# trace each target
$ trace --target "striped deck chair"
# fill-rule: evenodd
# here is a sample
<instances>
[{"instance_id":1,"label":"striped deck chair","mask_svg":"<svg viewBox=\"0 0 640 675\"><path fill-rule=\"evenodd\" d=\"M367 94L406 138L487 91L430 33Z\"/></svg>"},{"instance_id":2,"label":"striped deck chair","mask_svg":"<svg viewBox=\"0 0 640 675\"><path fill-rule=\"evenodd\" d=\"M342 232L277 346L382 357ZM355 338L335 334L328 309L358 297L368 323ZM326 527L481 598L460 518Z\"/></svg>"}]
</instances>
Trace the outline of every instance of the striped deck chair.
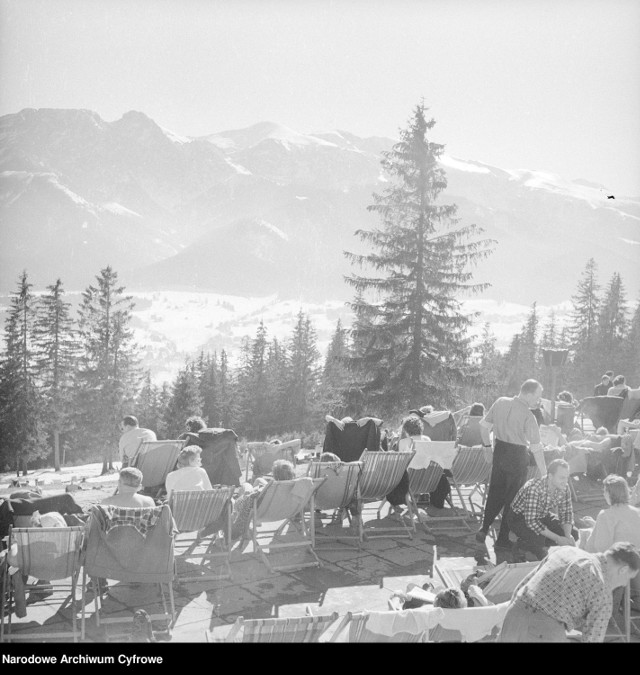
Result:
<instances>
[{"instance_id":1,"label":"striped deck chair","mask_svg":"<svg viewBox=\"0 0 640 675\"><path fill-rule=\"evenodd\" d=\"M440 623L428 631L428 642L495 642L500 632L506 611L510 603L506 602L487 607L470 607L462 609L442 609L443 615ZM470 629L473 636L469 636Z\"/></svg>"},{"instance_id":2,"label":"striped deck chair","mask_svg":"<svg viewBox=\"0 0 640 675\"><path fill-rule=\"evenodd\" d=\"M431 492L435 490L445 469L451 469L458 451L455 441L435 441L413 440L415 455L408 468L409 478L409 491L410 497L417 511L417 495ZM463 514L454 509L454 515L433 517L429 516L422 522L427 531L433 534L441 532L462 531L469 531L468 516L463 504Z\"/></svg>"},{"instance_id":3,"label":"striped deck chair","mask_svg":"<svg viewBox=\"0 0 640 675\"><path fill-rule=\"evenodd\" d=\"M476 583L481 584L488 580L490 582L483 588L483 592L486 598L495 604L506 602L510 600L516 587L529 573L540 565L540 561L531 561L533 562L511 563L501 563L478 578Z\"/></svg>"},{"instance_id":4,"label":"striped deck chair","mask_svg":"<svg viewBox=\"0 0 640 675\"><path fill-rule=\"evenodd\" d=\"M245 477L248 481L249 469L250 464L252 468L252 482L257 478L269 474L275 461L281 459L291 461L295 467L296 461L296 456L301 448L301 439L295 439L284 443L278 444L263 442L250 442L246 444L247 453L247 457Z\"/></svg>"},{"instance_id":5,"label":"striped deck chair","mask_svg":"<svg viewBox=\"0 0 640 675\"><path fill-rule=\"evenodd\" d=\"M166 440L162 441L142 441L131 462L131 466L139 469L143 473L142 488L142 493L156 498L164 488L167 475L174 470L178 456L187 440Z\"/></svg>"},{"instance_id":6,"label":"striped deck chair","mask_svg":"<svg viewBox=\"0 0 640 675\"><path fill-rule=\"evenodd\" d=\"M356 497L360 477L363 467L363 462L351 462L347 463L311 461L308 468L307 475L312 478L327 478L315 494L315 508L321 511L334 511L330 524L342 525L342 514L346 512L346 507L353 502ZM340 533L332 534L324 532L320 535L316 535L316 543L323 541L337 540L343 538ZM322 516L316 513L316 522L322 523Z\"/></svg>"},{"instance_id":7,"label":"striped deck chair","mask_svg":"<svg viewBox=\"0 0 640 675\"><path fill-rule=\"evenodd\" d=\"M400 632L390 636L374 632L366 628L370 617L370 612L360 612L356 613L348 611L335 630L329 641L341 643L346 642L362 643L377 642L404 643L415 643L424 642L426 637L426 631L414 634L407 632ZM386 613L392 615L396 612L390 611Z\"/></svg>"},{"instance_id":8,"label":"striped deck chair","mask_svg":"<svg viewBox=\"0 0 640 675\"><path fill-rule=\"evenodd\" d=\"M358 512L357 514L358 536L361 543L367 538L387 537L391 534L398 536L413 537L413 514L411 500L407 497L411 525L408 527L401 516L398 525L393 526L385 525L370 527L365 530L363 518L363 512L366 504L383 500L400 482L415 453L411 450L395 452L373 451L365 450L361 457L363 468L357 493ZM377 514L377 520L380 520L380 510Z\"/></svg>"},{"instance_id":9,"label":"striped deck chair","mask_svg":"<svg viewBox=\"0 0 640 675\"><path fill-rule=\"evenodd\" d=\"M176 555L178 554L177 547L186 545L186 549L181 551L186 559L199 559L203 568L209 560L222 559L226 570L223 574L210 572L200 575L177 575L177 579L184 582L226 579L231 578L231 570L229 560L231 548L231 500L234 490L234 486L216 486L211 490L173 491L169 503L179 533L193 533L224 517L226 521L226 536L220 538L218 532L213 532L204 554L189 550L193 544L195 549L202 540L198 537L175 537ZM218 552L213 552L213 547L217 545L222 549Z\"/></svg>"},{"instance_id":10,"label":"striped deck chair","mask_svg":"<svg viewBox=\"0 0 640 675\"><path fill-rule=\"evenodd\" d=\"M134 526L124 525L115 526L106 531L99 506L93 506L87 526L83 573L82 614L81 635L84 640L87 600L87 577L92 577L96 582L100 577L120 581L119 587L134 584L158 584L164 613L151 614L151 620L166 621L171 628L175 621L175 607L172 582L174 577L174 543L175 525L169 505L165 504L155 508L159 510L159 516L154 526L149 529L144 536ZM98 588L94 595L96 606L95 616L96 625L121 622L122 618L101 618L102 603L100 584L96 583ZM153 508L127 510L142 512L140 520L144 519ZM165 583L168 588L170 607L167 606L164 590Z\"/></svg>"},{"instance_id":11,"label":"striped deck chair","mask_svg":"<svg viewBox=\"0 0 640 675\"><path fill-rule=\"evenodd\" d=\"M72 638L75 643L80 636L77 625L76 614L76 588L81 566L81 555L85 529L83 526L59 528L16 528L10 527L8 537L8 562L3 579L3 587L8 590L9 609L5 604L5 593L2 594L2 607L0 616L4 617L7 608L7 630L5 633L3 620L1 639L6 641L21 640L65 639ZM11 615L11 608L13 601L9 566L18 567L16 574L25 575L49 581L55 593L62 591L64 599L61 603L61 609L70 603L72 631L43 631L35 633L27 632L23 635L12 632Z\"/></svg>"},{"instance_id":12,"label":"striped deck chair","mask_svg":"<svg viewBox=\"0 0 640 675\"><path fill-rule=\"evenodd\" d=\"M315 546L315 494L326 479L304 477L285 481L274 481L268 484L253 502L253 512L251 518L251 532L254 548L270 571L284 571L313 566L318 567L322 565L314 550ZM272 552L297 549L310 553L313 561L282 564L273 564L269 557ZM291 529L290 525L303 536L295 541L280 542L276 541L286 528ZM308 527L304 517L305 508L310 510L310 522ZM274 523L281 522L278 528L262 527L264 523Z\"/></svg>"},{"instance_id":13,"label":"striped deck chair","mask_svg":"<svg viewBox=\"0 0 640 675\"><path fill-rule=\"evenodd\" d=\"M327 615L273 618L246 620L242 617L238 617L227 637L224 642L261 643L317 643L330 626L339 618L338 612ZM210 640L210 633L207 633L207 639Z\"/></svg>"},{"instance_id":14,"label":"striped deck chair","mask_svg":"<svg viewBox=\"0 0 640 675\"><path fill-rule=\"evenodd\" d=\"M459 446L458 451L453 461L449 481L455 489L462 504L464 507L464 493L466 492L469 508L474 516L480 516L486 500L487 487L491 473L493 456L491 449L480 446ZM472 498L477 492L481 498L481 507L477 513Z\"/></svg>"}]
</instances>

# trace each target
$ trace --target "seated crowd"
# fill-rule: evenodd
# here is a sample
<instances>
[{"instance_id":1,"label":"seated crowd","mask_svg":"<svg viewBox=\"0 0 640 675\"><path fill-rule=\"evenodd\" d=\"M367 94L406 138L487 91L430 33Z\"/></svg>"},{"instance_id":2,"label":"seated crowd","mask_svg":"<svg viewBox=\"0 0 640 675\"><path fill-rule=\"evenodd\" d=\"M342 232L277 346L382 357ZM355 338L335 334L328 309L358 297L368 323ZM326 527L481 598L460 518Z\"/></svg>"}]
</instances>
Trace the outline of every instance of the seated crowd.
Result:
<instances>
[{"instance_id":1,"label":"seated crowd","mask_svg":"<svg viewBox=\"0 0 640 675\"><path fill-rule=\"evenodd\" d=\"M568 391L559 393L555 419L550 419L539 406L529 406L536 419L547 472L541 470L540 456L530 456L528 464L539 467L538 476L524 482L504 504L503 520L517 549L540 561L549 559L551 546L579 548L590 554L606 554L621 541L640 547L640 480L631 489L626 478L636 473L640 451L640 420L619 420L615 435L603 426L585 434L574 422L579 404ZM166 476L164 493L155 499L141 493L143 474L132 465L139 442L156 439L154 432L139 427L136 417L127 416L122 420L120 450L121 467L116 493L100 502L104 507L144 509L171 502L173 491L211 490L214 485L234 486L230 534L224 517L211 523L198 533L200 538L221 532L236 541L246 535L254 502L271 482L296 479L296 468L289 460L276 460L269 475L255 477L252 483L242 481L235 432L222 429L208 429L201 417L189 417L181 440L187 440L172 471ZM343 462L358 458L364 448L391 451L408 448L413 441L450 440L461 446L487 446L487 431L494 422L492 409L487 413L482 403L474 403L463 413L457 426L450 412L436 412L431 405L410 411L394 434L381 430L381 421L371 418L336 420L330 417L321 462ZM46 498L34 492L13 494L0 505L0 527L4 535L17 516L36 514L33 525L61 526L85 522L87 516L70 493ZM427 604L448 609L490 605L471 576L458 588L420 588L410 585L405 594L397 594L405 609ZM570 486L571 474L581 472L602 480L607 507L594 519L575 520ZM595 396L640 398L640 389L629 389L622 376L611 378L607 373L594 391ZM435 491L422 497L431 507L442 508L450 498L450 472L446 471ZM399 514L407 499L409 481L407 471L398 485L386 498ZM640 575L632 574L635 557L615 552L615 561L633 559L629 565L634 603L640 601ZM484 524L477 541L483 542L486 535ZM498 481L494 470L490 482ZM106 590L106 579L99 584Z\"/></svg>"}]
</instances>

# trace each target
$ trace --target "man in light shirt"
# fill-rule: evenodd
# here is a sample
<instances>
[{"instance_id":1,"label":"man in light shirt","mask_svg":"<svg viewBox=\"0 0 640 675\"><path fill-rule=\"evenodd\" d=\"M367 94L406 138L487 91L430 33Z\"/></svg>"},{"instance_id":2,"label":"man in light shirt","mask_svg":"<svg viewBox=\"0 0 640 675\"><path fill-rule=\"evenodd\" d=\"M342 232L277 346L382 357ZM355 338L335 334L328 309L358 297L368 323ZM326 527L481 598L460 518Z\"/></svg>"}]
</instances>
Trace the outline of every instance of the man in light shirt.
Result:
<instances>
[{"instance_id":1,"label":"man in light shirt","mask_svg":"<svg viewBox=\"0 0 640 675\"><path fill-rule=\"evenodd\" d=\"M122 468L127 467L134 456L141 442L146 441L157 441L156 434L151 430L144 428L140 428L137 418L133 416L125 416L120 423L121 436L119 442L119 458L122 463Z\"/></svg>"},{"instance_id":2,"label":"man in light shirt","mask_svg":"<svg viewBox=\"0 0 640 675\"><path fill-rule=\"evenodd\" d=\"M526 481L529 462L528 449L532 452L542 476L546 476L546 469L538 424L531 410L539 405L543 389L541 384L532 379L523 382L519 395L512 398L502 397L496 400L479 424L484 446L491 447L490 433L493 429L494 445L492 470L482 526L475 538L480 543L484 543L488 531L500 511L504 509L500 530L494 548L510 549L508 518L509 507L516 494Z\"/></svg>"}]
</instances>

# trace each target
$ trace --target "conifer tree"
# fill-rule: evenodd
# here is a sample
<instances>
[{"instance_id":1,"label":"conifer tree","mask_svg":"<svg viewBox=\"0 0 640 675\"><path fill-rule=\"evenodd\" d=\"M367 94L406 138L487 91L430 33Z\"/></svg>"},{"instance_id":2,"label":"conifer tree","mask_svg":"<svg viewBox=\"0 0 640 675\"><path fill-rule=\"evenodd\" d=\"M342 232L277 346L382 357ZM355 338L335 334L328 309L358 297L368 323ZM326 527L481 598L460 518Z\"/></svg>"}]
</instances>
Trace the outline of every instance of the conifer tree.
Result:
<instances>
[{"instance_id":1,"label":"conifer tree","mask_svg":"<svg viewBox=\"0 0 640 675\"><path fill-rule=\"evenodd\" d=\"M220 398L220 423L223 428L233 428L237 424L236 395L234 385L232 372L230 370L226 350L222 349L220 356L220 378L219 382Z\"/></svg>"},{"instance_id":2,"label":"conifer tree","mask_svg":"<svg viewBox=\"0 0 640 675\"><path fill-rule=\"evenodd\" d=\"M188 417L195 415L200 416L202 412L202 402L196 368L195 364L187 362L184 368L179 371L173 384L165 413L166 432L169 438L177 438L185 429L185 422Z\"/></svg>"},{"instance_id":3,"label":"conifer tree","mask_svg":"<svg viewBox=\"0 0 640 675\"><path fill-rule=\"evenodd\" d=\"M151 376L151 372L147 369L142 382L142 386L136 399L135 406L136 416L141 427L147 428L155 432L158 438L162 438L161 434L163 422L163 413L160 400L160 389L152 383Z\"/></svg>"},{"instance_id":4,"label":"conifer tree","mask_svg":"<svg viewBox=\"0 0 640 675\"><path fill-rule=\"evenodd\" d=\"M37 349L37 369L46 409L46 427L53 440L54 467L56 471L60 471L60 435L69 424L72 398L72 384L79 351L75 325L70 313L71 303L65 301L62 282L59 278L56 283L47 287L48 293L41 297L37 313L34 332Z\"/></svg>"},{"instance_id":5,"label":"conifer tree","mask_svg":"<svg viewBox=\"0 0 640 675\"><path fill-rule=\"evenodd\" d=\"M640 387L640 297L631 321L628 333L625 340L624 351L624 358L626 378L632 387Z\"/></svg>"},{"instance_id":6,"label":"conifer tree","mask_svg":"<svg viewBox=\"0 0 640 675\"><path fill-rule=\"evenodd\" d=\"M391 186L383 194L374 194L374 204L368 208L381 216L382 228L356 231L362 241L371 245L376 251L365 255L345 253L352 263L373 268L378 275L374 277L351 275L346 280L356 291L356 301L351 305L356 315L355 340L366 346L361 354L356 353L350 360L367 404L383 413L393 413L434 400L443 405L455 400L456 388L464 379L471 344L466 332L472 319L462 313L459 297L461 293L481 291L487 285L473 284L469 266L490 252L492 241L474 239L482 231L474 225L458 226L455 204L439 204L439 196L447 185L444 171L437 162L445 147L429 141L427 135L436 122L426 119L424 103L416 107L408 127L390 152L383 153L382 167L392 179ZM367 301L365 293L372 293L376 296Z\"/></svg>"},{"instance_id":7,"label":"conifer tree","mask_svg":"<svg viewBox=\"0 0 640 675\"><path fill-rule=\"evenodd\" d=\"M14 467L17 473L21 470L26 476L28 461L47 455L46 445L42 441L42 411L41 398L35 383L35 372L36 368L34 344L35 299L25 270L20 277L17 291L12 293L10 308L5 324L5 349L0 366L0 448L2 463Z\"/></svg>"},{"instance_id":8,"label":"conifer tree","mask_svg":"<svg viewBox=\"0 0 640 675\"><path fill-rule=\"evenodd\" d=\"M606 289L602 303L598 320L597 343L596 351L600 358L600 368L603 372L608 369L612 369L617 373L624 373L626 368L625 360L624 345L628 324L627 314L626 293L620 274L614 273Z\"/></svg>"},{"instance_id":9,"label":"conifer tree","mask_svg":"<svg viewBox=\"0 0 640 675\"><path fill-rule=\"evenodd\" d=\"M200 393L202 400L202 414L210 427L219 427L220 423L220 404L218 386L218 380L219 376L218 371L217 354L210 355L201 353L197 368L199 380Z\"/></svg>"},{"instance_id":10,"label":"conifer tree","mask_svg":"<svg viewBox=\"0 0 640 675\"><path fill-rule=\"evenodd\" d=\"M126 403L132 399L139 382L137 351L130 323L134 304L131 297L124 294L125 288L119 285L117 273L109 266L101 270L96 279L97 283L90 286L83 292L78 324L83 350L79 363L79 384L75 401L75 412L78 420L77 429L76 447L98 447L103 460L102 473L113 469L113 453L117 447L119 435L118 424L124 412Z\"/></svg>"},{"instance_id":11,"label":"conifer tree","mask_svg":"<svg viewBox=\"0 0 640 675\"><path fill-rule=\"evenodd\" d=\"M339 319L327 351L321 381L321 413L329 414L335 417L341 418L345 415L346 405L346 398L351 378L347 369L346 364L349 354L348 331L342 327L342 323Z\"/></svg>"},{"instance_id":12,"label":"conifer tree","mask_svg":"<svg viewBox=\"0 0 640 675\"><path fill-rule=\"evenodd\" d=\"M265 431L269 436L283 433L286 425L286 404L288 365L288 356L286 348L275 337L269 345L267 353L266 368L266 388L267 392L266 421Z\"/></svg>"},{"instance_id":13,"label":"conifer tree","mask_svg":"<svg viewBox=\"0 0 640 675\"><path fill-rule=\"evenodd\" d=\"M289 367L287 393L289 429L297 431L306 431L310 425L310 416L315 412L316 392L319 372L318 363L320 356L316 342L316 336L309 317L300 309L297 319L289 344Z\"/></svg>"}]
</instances>

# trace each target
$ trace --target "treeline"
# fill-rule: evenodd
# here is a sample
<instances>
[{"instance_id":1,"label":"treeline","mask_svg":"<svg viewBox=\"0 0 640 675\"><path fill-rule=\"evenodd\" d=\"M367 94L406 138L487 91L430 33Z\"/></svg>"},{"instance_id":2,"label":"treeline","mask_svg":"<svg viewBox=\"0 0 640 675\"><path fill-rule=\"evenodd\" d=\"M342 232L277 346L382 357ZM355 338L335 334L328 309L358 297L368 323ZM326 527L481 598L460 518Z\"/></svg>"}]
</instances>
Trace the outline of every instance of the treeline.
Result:
<instances>
[{"instance_id":1,"label":"treeline","mask_svg":"<svg viewBox=\"0 0 640 675\"><path fill-rule=\"evenodd\" d=\"M516 394L522 381L532 377L542 381L548 394L550 385L541 355L544 348L569 348L570 357L557 378L557 388L568 388L579 398L589 395L605 370L625 375L634 386L640 385L640 302L631 317L621 276L615 273L603 290L599 285L595 260L589 260L572 299L569 321L560 326L554 315L542 326L535 302L526 321L503 355L488 323L476 343L469 334L478 317L463 313L460 297L486 290L486 285L473 282L470 267L490 254L496 242L479 238L482 229L457 221L455 204L443 204L439 197L448 184L439 159L445 147L427 139L436 121L425 118L426 106L419 104L392 150L383 153L381 164L392 180L369 208L381 217L380 228L355 232L372 250L367 254L344 253L357 268L368 268L370 275L352 274L345 279L356 293L350 305L355 319L349 331L338 323L324 361L319 354L314 327L301 310L289 338L281 342L269 336L268 327L260 323L253 338L245 336L239 355L203 352L187 361L172 383L156 386L148 373L142 373L130 323L133 303L110 266L100 271L95 283L84 291L77 318L72 318L60 279L38 298L33 294L25 272L20 279L6 320L5 347L0 366L0 467L24 471L29 463L52 456L56 470L62 461L75 462L103 459L103 471L109 470L119 436L118 423L123 414L136 414L142 426L153 429L161 439L178 436L188 415L202 415L209 425L230 428L250 440L302 435L306 448L322 440L325 414L341 417L377 416L393 427L409 409L431 403L435 408L455 410L478 400L489 406L497 396Z\"/></svg>"}]
</instances>

